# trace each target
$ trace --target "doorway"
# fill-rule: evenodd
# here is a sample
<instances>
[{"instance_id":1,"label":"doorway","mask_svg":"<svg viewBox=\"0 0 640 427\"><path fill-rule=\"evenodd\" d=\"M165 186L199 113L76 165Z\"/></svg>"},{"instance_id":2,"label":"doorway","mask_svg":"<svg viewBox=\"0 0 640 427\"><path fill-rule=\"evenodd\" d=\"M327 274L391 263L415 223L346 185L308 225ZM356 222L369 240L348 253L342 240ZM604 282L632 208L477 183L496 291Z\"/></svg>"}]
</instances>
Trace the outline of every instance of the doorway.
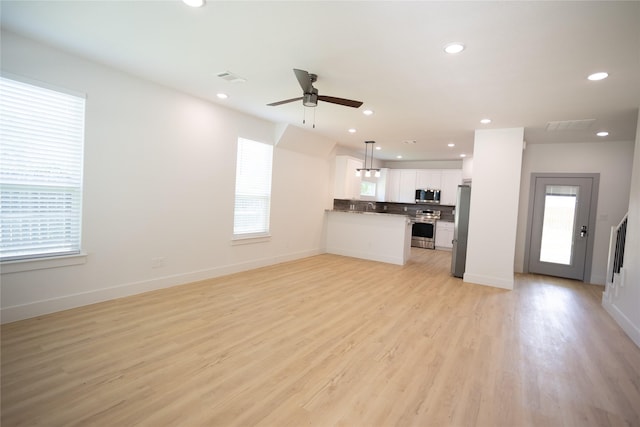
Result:
<instances>
[{"instance_id":1,"label":"doorway","mask_svg":"<svg viewBox=\"0 0 640 427\"><path fill-rule=\"evenodd\" d=\"M599 179L599 174L532 174L530 196L524 272L541 274L584 281L590 279L593 248Z\"/></svg>"}]
</instances>

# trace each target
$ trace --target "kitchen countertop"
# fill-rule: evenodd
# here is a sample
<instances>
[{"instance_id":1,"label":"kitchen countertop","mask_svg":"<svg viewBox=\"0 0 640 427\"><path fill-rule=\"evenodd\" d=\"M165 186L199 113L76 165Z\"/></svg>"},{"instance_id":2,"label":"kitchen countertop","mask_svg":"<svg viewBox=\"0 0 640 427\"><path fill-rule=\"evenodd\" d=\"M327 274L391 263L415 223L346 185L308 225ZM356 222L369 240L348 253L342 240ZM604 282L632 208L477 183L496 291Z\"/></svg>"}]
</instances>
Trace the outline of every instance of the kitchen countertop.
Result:
<instances>
[{"instance_id":1,"label":"kitchen countertop","mask_svg":"<svg viewBox=\"0 0 640 427\"><path fill-rule=\"evenodd\" d=\"M333 209L326 209L325 212L338 212L358 214L375 215L385 215L404 216L410 219L415 219L419 216L410 215L410 214L380 212L370 211L349 210ZM453 219L448 219L434 218L436 221L454 223Z\"/></svg>"},{"instance_id":2,"label":"kitchen countertop","mask_svg":"<svg viewBox=\"0 0 640 427\"><path fill-rule=\"evenodd\" d=\"M378 215L384 215L405 216L411 218L415 218L415 217L408 214L401 214L382 212L369 211L351 210L329 209L324 210L327 212L335 212L352 213L357 214Z\"/></svg>"}]
</instances>

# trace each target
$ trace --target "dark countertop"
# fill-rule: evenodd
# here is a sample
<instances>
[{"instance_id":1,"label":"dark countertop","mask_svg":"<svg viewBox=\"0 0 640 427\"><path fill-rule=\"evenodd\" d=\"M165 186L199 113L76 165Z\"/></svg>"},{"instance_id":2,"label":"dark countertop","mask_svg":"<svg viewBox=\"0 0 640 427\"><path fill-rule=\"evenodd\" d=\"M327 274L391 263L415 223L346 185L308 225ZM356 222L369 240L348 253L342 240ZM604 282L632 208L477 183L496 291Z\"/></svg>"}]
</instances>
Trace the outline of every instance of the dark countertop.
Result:
<instances>
[{"instance_id":1,"label":"dark countertop","mask_svg":"<svg viewBox=\"0 0 640 427\"><path fill-rule=\"evenodd\" d=\"M335 212L352 213L356 214L379 215L385 215L404 216L410 218L414 218L414 217L408 214L395 213L387 212L368 211L354 210L331 209L327 209L324 211L329 212Z\"/></svg>"}]
</instances>

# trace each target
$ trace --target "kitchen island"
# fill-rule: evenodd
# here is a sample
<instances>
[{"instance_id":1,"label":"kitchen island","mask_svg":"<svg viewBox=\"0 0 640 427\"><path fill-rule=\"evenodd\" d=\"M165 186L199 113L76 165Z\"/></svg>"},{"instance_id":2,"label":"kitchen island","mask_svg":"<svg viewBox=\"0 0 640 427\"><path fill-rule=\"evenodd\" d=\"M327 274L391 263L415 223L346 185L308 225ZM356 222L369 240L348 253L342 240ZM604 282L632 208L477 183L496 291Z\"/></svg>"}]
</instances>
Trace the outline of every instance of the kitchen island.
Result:
<instances>
[{"instance_id":1,"label":"kitchen island","mask_svg":"<svg viewBox=\"0 0 640 427\"><path fill-rule=\"evenodd\" d=\"M390 214L373 212L353 211L327 210L326 246L326 252L335 254L401 265L405 264L410 256L411 236L411 223L408 215Z\"/></svg>"}]
</instances>

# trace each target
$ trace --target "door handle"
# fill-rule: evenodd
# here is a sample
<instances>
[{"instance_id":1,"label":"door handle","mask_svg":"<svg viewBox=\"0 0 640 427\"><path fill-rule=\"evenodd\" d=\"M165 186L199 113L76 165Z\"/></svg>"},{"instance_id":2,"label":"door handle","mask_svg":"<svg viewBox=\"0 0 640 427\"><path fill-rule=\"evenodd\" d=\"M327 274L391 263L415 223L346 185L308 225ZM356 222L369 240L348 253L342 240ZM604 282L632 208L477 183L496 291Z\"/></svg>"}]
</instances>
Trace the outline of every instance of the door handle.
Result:
<instances>
[{"instance_id":1,"label":"door handle","mask_svg":"<svg viewBox=\"0 0 640 427\"><path fill-rule=\"evenodd\" d=\"M581 226L580 237L586 237L588 233L587 226L585 225Z\"/></svg>"}]
</instances>

